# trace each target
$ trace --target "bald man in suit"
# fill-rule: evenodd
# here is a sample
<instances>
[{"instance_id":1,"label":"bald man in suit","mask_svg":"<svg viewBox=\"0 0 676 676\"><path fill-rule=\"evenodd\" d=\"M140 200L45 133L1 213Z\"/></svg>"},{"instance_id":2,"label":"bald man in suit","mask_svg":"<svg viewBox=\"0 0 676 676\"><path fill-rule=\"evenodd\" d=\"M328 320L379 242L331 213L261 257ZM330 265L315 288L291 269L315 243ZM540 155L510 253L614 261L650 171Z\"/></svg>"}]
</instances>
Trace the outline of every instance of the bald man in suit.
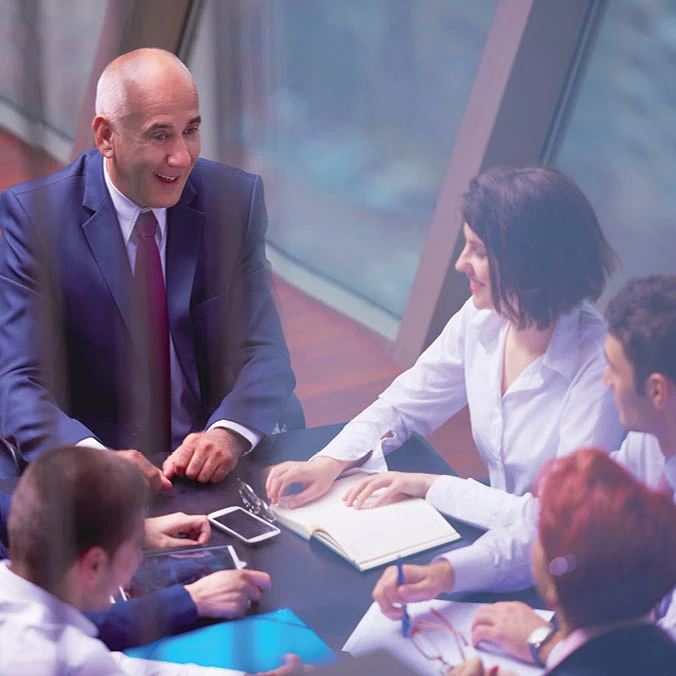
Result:
<instances>
[{"instance_id":1,"label":"bald man in suit","mask_svg":"<svg viewBox=\"0 0 676 676\"><path fill-rule=\"evenodd\" d=\"M200 158L200 121L198 92L190 72L174 55L159 49L142 49L120 56L105 69L99 80L93 129L96 145L60 172L4 191L0 204L0 432L17 447L22 464L56 445L79 443L116 449L138 465L154 488L167 487L175 474L207 483L221 480L234 468L240 456L270 434L290 401L295 381L276 309L269 291L264 239L267 223L261 177ZM146 459L158 453L169 453L160 471ZM141 232L140 222L150 219L150 234Z\"/></svg>"}]
</instances>

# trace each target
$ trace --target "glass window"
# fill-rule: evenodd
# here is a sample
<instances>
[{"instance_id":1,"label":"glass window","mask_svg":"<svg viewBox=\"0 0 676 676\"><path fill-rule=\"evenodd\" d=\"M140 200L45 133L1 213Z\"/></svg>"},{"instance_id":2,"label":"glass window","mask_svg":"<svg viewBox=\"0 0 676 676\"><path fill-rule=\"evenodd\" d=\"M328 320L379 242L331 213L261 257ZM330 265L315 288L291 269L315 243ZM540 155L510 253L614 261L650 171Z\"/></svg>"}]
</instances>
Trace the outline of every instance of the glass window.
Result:
<instances>
[{"instance_id":1,"label":"glass window","mask_svg":"<svg viewBox=\"0 0 676 676\"><path fill-rule=\"evenodd\" d=\"M79 115L107 5L107 0L45 0L34 2L11 0L0 0L0 123L18 133L21 119L39 122L65 142L68 149L74 138Z\"/></svg>"},{"instance_id":2,"label":"glass window","mask_svg":"<svg viewBox=\"0 0 676 676\"><path fill-rule=\"evenodd\" d=\"M190 64L202 92L205 153L232 162L233 158L264 177L270 221L268 239L271 249L307 272L300 286L312 285L312 278L330 282L398 321L403 313L459 125L496 6L496 0L368 0L263 0L239 3L237 44L225 53L225 65L214 70L213 59L225 37L214 1L206 4ZM215 118L221 126L234 124L215 104L223 101L238 117L232 134L238 139L239 151L224 152L215 145L224 136L210 127ZM232 85L219 95L215 76L232 78ZM234 62L243 75L238 86L231 70Z\"/></svg>"},{"instance_id":3,"label":"glass window","mask_svg":"<svg viewBox=\"0 0 676 676\"><path fill-rule=\"evenodd\" d=\"M674 254L676 250L676 191L673 184L676 171L676 80L676 3L651 0L614 0L608 4L568 126L555 163L577 181L595 206L604 231L621 258L621 267L606 291L606 298L615 291L629 278L654 273L676 273Z\"/></svg>"}]
</instances>

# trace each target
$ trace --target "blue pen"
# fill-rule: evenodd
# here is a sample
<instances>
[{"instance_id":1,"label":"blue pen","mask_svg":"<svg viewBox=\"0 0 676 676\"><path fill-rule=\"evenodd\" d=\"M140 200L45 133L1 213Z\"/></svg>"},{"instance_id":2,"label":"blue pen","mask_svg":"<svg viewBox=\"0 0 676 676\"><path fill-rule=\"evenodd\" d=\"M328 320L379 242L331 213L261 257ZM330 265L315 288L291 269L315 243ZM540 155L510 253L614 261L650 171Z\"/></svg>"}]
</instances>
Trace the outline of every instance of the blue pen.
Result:
<instances>
[{"instance_id":1,"label":"blue pen","mask_svg":"<svg viewBox=\"0 0 676 676\"><path fill-rule=\"evenodd\" d=\"M408 635L410 626L410 619L409 615L407 611L406 604L401 604L402 612L402 634L405 639ZM405 579L402 564L399 559L396 563L397 569L397 573L398 585L400 586L405 584Z\"/></svg>"}]
</instances>

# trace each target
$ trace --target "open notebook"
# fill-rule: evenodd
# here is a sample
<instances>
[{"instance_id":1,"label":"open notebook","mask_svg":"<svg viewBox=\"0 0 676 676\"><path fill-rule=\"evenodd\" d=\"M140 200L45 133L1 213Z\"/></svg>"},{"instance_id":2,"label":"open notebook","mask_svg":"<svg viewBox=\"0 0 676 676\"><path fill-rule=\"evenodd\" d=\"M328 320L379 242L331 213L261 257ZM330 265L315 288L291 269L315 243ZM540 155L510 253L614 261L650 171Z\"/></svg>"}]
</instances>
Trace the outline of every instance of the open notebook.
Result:
<instances>
[{"instance_id":1,"label":"open notebook","mask_svg":"<svg viewBox=\"0 0 676 676\"><path fill-rule=\"evenodd\" d=\"M459 539L460 535L429 503L421 499L408 499L389 505L372 509L357 510L344 505L342 497L350 487L364 479L367 475L362 473L352 475L338 480L327 494L311 504L295 509L273 506L274 511L280 523L306 539L314 537L325 544L360 570L364 571L412 554Z\"/></svg>"}]
</instances>

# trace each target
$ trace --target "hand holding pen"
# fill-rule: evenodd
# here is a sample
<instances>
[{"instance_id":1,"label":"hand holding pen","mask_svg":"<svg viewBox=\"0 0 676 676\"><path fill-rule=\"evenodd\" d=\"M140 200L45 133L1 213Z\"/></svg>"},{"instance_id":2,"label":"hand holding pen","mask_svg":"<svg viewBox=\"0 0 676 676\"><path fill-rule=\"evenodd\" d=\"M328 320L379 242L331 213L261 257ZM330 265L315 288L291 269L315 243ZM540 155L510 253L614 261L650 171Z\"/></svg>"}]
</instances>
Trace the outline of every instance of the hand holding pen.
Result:
<instances>
[{"instance_id":1,"label":"hand holding pen","mask_svg":"<svg viewBox=\"0 0 676 676\"><path fill-rule=\"evenodd\" d=\"M401 603L402 617L402 634L404 638L408 637L410 626L410 617L407 610L406 603ZM397 581L399 586L405 585L405 578L401 561L399 559L396 564L397 566Z\"/></svg>"}]
</instances>

